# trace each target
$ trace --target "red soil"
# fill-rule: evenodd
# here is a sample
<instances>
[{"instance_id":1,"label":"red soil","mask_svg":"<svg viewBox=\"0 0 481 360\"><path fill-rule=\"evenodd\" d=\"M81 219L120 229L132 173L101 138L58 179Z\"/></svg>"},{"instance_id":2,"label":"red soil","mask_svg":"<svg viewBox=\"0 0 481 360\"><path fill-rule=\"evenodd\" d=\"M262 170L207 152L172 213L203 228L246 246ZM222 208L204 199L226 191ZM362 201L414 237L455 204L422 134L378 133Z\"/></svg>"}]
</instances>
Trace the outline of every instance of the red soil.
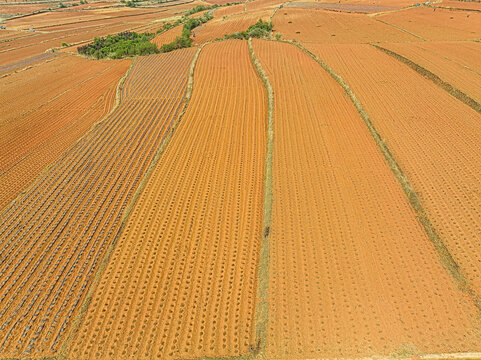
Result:
<instances>
[{"instance_id":1,"label":"red soil","mask_svg":"<svg viewBox=\"0 0 481 360\"><path fill-rule=\"evenodd\" d=\"M137 60L124 85L120 106L107 118L95 127L37 179L26 193L0 215L0 279L0 357L50 357L57 352L79 310L101 261L120 228L123 213L179 111L186 90L187 74L195 49L186 49L178 52L141 58Z\"/></svg>"},{"instance_id":2,"label":"red soil","mask_svg":"<svg viewBox=\"0 0 481 360\"><path fill-rule=\"evenodd\" d=\"M97 122L107 115L114 104L116 87L121 76L125 73L131 61L114 61L96 62L74 57L64 57L12 75L0 80L0 85L5 92L0 98L0 102L4 105L0 111L0 211L34 180L47 165L53 163ZM24 95L19 97L19 93Z\"/></svg>"},{"instance_id":3,"label":"red soil","mask_svg":"<svg viewBox=\"0 0 481 360\"><path fill-rule=\"evenodd\" d=\"M193 94L187 111L173 137L149 179L136 204L97 288L80 329L71 347L70 357L77 359L101 358L106 359L162 359L195 358L206 356L232 356L248 353L253 342L257 263L261 232L266 140L266 105L265 90L252 65L246 41L229 41L208 45L202 50L195 69Z\"/></svg>"},{"instance_id":4,"label":"red soil","mask_svg":"<svg viewBox=\"0 0 481 360\"><path fill-rule=\"evenodd\" d=\"M257 11L252 13L242 13L229 16L225 19L223 18L216 18L206 23L202 26L194 29L193 32L195 35L193 39L195 43L200 44L213 40L217 38L222 38L224 35L247 30L249 26L255 24L260 19L267 21L269 18L269 12L264 11L262 12Z\"/></svg>"},{"instance_id":5,"label":"red soil","mask_svg":"<svg viewBox=\"0 0 481 360\"><path fill-rule=\"evenodd\" d=\"M396 12L380 15L375 18L408 31L429 40L458 40L479 39L481 36L481 13L477 12L468 13L464 11L453 11L445 9L437 9L422 7L418 7Z\"/></svg>"},{"instance_id":6,"label":"red soil","mask_svg":"<svg viewBox=\"0 0 481 360\"><path fill-rule=\"evenodd\" d=\"M182 25L179 25L163 33L156 36L152 41L154 43L160 48L163 44L166 44L176 40L174 39L182 34Z\"/></svg>"},{"instance_id":7,"label":"red soil","mask_svg":"<svg viewBox=\"0 0 481 360\"><path fill-rule=\"evenodd\" d=\"M362 14L353 14L311 9L302 9L284 8L277 11L273 19L274 27L275 32L281 32L284 39L295 39L304 43L354 43L383 42L420 41L416 37L384 24Z\"/></svg>"},{"instance_id":8,"label":"red soil","mask_svg":"<svg viewBox=\"0 0 481 360\"><path fill-rule=\"evenodd\" d=\"M449 43L447 48L443 42L430 43L402 44L383 44L382 46L395 52L407 58L437 75L444 81L449 83L481 103L481 68L479 65L473 68L469 67L470 59L477 60L478 64L481 63L481 43L462 42L458 41ZM450 56L454 53L463 60L460 62ZM473 47L477 48L476 54L472 54Z\"/></svg>"},{"instance_id":9,"label":"red soil","mask_svg":"<svg viewBox=\"0 0 481 360\"><path fill-rule=\"evenodd\" d=\"M254 40L254 50L267 72L274 90L274 120L273 189L274 199L270 241L269 315L267 342L267 358L348 358L384 356L405 351L426 353L481 350L481 335L476 324L477 309L459 289L441 265L432 244L417 219L400 185L388 167L361 117L340 86L311 58L292 45ZM341 58L354 63L358 57L347 53ZM376 107L382 104L383 96L377 95ZM383 63L378 58L373 64ZM392 117L385 115L386 122Z\"/></svg>"},{"instance_id":10,"label":"red soil","mask_svg":"<svg viewBox=\"0 0 481 360\"><path fill-rule=\"evenodd\" d=\"M479 199L481 179L481 148L478 143L481 136L481 115L397 60L368 45L334 46L309 45L309 48L328 64L349 84L398 162L417 193L435 229L477 294L481 295L481 211Z\"/></svg>"}]
</instances>

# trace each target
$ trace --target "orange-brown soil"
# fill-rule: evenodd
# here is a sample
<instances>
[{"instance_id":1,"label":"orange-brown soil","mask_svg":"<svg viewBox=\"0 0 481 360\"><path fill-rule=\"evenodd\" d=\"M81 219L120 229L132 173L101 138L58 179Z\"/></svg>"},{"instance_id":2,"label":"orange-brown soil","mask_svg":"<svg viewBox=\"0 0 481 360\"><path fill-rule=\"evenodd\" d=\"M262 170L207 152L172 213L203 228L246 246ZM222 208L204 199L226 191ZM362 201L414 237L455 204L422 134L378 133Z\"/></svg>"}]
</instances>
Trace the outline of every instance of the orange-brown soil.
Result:
<instances>
[{"instance_id":1,"label":"orange-brown soil","mask_svg":"<svg viewBox=\"0 0 481 360\"><path fill-rule=\"evenodd\" d=\"M380 6L385 6L404 7L412 5L419 3L419 1L413 0L390 0L386 1L374 0L319 0L321 1L315 0L296 0L291 2L294 3L298 1L305 2L314 2L327 3L334 4L332 3L341 4L353 4L357 5Z\"/></svg>"},{"instance_id":2,"label":"orange-brown soil","mask_svg":"<svg viewBox=\"0 0 481 360\"><path fill-rule=\"evenodd\" d=\"M298 8L309 9L321 9L334 11L356 13L375 13L383 11L388 11L393 10L398 8L393 6L375 5L335 3L322 3L310 1L303 2L299 1L287 3L286 7Z\"/></svg>"},{"instance_id":3,"label":"orange-brown soil","mask_svg":"<svg viewBox=\"0 0 481 360\"><path fill-rule=\"evenodd\" d=\"M391 24L428 40L458 40L479 39L481 36L481 13L477 12L468 13L464 11L455 11L444 9L437 9L426 7L418 7L401 11L378 15L375 19Z\"/></svg>"},{"instance_id":4,"label":"orange-brown soil","mask_svg":"<svg viewBox=\"0 0 481 360\"><path fill-rule=\"evenodd\" d=\"M254 40L254 51L266 70L273 87L274 102L273 205L270 244L269 286L268 291L269 315L267 338L267 357L272 359L327 358L352 358L397 353L407 349L414 352L445 352L481 349L481 334L475 322L477 308L457 287L440 263L433 246L417 219L400 185L390 170L361 117L340 86L311 58L292 45ZM345 56L347 62L357 57Z\"/></svg>"},{"instance_id":5,"label":"orange-brown soil","mask_svg":"<svg viewBox=\"0 0 481 360\"><path fill-rule=\"evenodd\" d=\"M225 16L229 16L235 14L241 14L245 12L245 4L237 4L239 5L235 5L226 7L217 8L213 13L214 18L221 18Z\"/></svg>"},{"instance_id":6,"label":"orange-brown soil","mask_svg":"<svg viewBox=\"0 0 481 360\"><path fill-rule=\"evenodd\" d=\"M438 7L445 7L454 9L471 10L481 11L481 2L477 1L464 1L448 0L444 0L442 1L437 3L433 3L432 5Z\"/></svg>"},{"instance_id":7,"label":"orange-brown soil","mask_svg":"<svg viewBox=\"0 0 481 360\"><path fill-rule=\"evenodd\" d=\"M266 140L266 100L264 87L257 76L250 60L246 41L229 41L207 45L202 51L195 69L193 96L184 117L148 181L135 206L97 288L94 293L83 323L71 347L70 356L76 359L100 358L105 359L173 359L209 356L231 356L248 353L253 341L256 298L256 272L261 231Z\"/></svg>"},{"instance_id":8,"label":"orange-brown soil","mask_svg":"<svg viewBox=\"0 0 481 360\"><path fill-rule=\"evenodd\" d=\"M223 17L213 19L199 27L194 29L193 32L194 36L193 39L195 43L200 44L213 40L217 38L221 38L226 34L231 34L236 32L245 31L251 25L255 24L260 19L267 21L269 20L270 12L266 11L256 11L254 12L242 13L229 16L225 19Z\"/></svg>"},{"instance_id":9,"label":"orange-brown soil","mask_svg":"<svg viewBox=\"0 0 481 360\"><path fill-rule=\"evenodd\" d=\"M481 295L481 204L479 200L481 177L481 148L478 143L481 136L481 115L414 71L383 52L367 45L331 46L310 45L309 48L328 64L349 84L412 185L436 231L476 293Z\"/></svg>"},{"instance_id":10,"label":"orange-brown soil","mask_svg":"<svg viewBox=\"0 0 481 360\"><path fill-rule=\"evenodd\" d=\"M137 59L124 85L121 95L121 102L114 112L85 136L38 178L28 191L0 214L0 345L0 357L48 357L56 353L84 299L100 263L119 230L123 213L177 116L184 97L189 69L195 50L191 49Z\"/></svg>"},{"instance_id":11,"label":"orange-brown soil","mask_svg":"<svg viewBox=\"0 0 481 360\"><path fill-rule=\"evenodd\" d=\"M96 122L106 116L114 104L116 89L120 77L124 75L131 61L90 61L75 57L64 57L12 75L0 80L0 85L4 91L0 97L0 103L4 104L0 110L0 211L34 180L47 165L53 163L83 135ZM66 78L65 74L73 74Z\"/></svg>"},{"instance_id":12,"label":"orange-brown soil","mask_svg":"<svg viewBox=\"0 0 481 360\"><path fill-rule=\"evenodd\" d=\"M139 30L156 21L171 16L170 12L165 9L145 9L135 12L130 12L123 10L108 13L111 15L94 14L95 10L89 11L87 15L77 15L73 16L69 13L65 12L45 13L7 21L7 28L14 26L28 28L34 24L44 26L40 28L34 27L37 31L27 36L14 41L0 42L0 66L9 64L38 55L50 49L61 47L62 43L73 44L91 40L96 37L103 36L128 30ZM54 25L58 22L63 25ZM85 12L75 12L81 14Z\"/></svg>"},{"instance_id":13,"label":"orange-brown soil","mask_svg":"<svg viewBox=\"0 0 481 360\"><path fill-rule=\"evenodd\" d=\"M419 42L415 44L382 44L383 47L403 56L417 64L425 68L438 76L442 79L471 97L481 103L481 67L474 68L470 68L467 64L472 56L472 48L477 46L477 55L473 57L481 63L481 43L465 42L458 41L456 42L451 42L446 50L443 42L433 42L429 43L423 42ZM469 59L460 62L450 56L453 52L462 59Z\"/></svg>"},{"instance_id":14,"label":"orange-brown soil","mask_svg":"<svg viewBox=\"0 0 481 360\"><path fill-rule=\"evenodd\" d=\"M363 14L353 14L313 9L303 9L283 8L277 11L273 19L274 28L275 32L281 32L284 39L293 39L306 43L360 43L388 41L392 42L419 41L416 37L377 21Z\"/></svg>"},{"instance_id":15,"label":"orange-brown soil","mask_svg":"<svg viewBox=\"0 0 481 360\"><path fill-rule=\"evenodd\" d=\"M170 42L174 41L177 36L181 36L182 32L182 25L180 25L168 30L163 33L158 35L154 38L153 37L152 42L156 44L159 48L164 44L170 43Z\"/></svg>"}]
</instances>

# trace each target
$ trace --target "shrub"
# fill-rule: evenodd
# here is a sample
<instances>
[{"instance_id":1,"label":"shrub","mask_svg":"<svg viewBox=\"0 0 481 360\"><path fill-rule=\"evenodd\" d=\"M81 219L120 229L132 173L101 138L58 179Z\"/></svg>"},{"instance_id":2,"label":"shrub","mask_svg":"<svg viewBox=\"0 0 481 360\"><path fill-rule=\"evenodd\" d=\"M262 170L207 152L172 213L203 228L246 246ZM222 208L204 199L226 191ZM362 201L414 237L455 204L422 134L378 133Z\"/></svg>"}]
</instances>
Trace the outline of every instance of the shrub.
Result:
<instances>
[{"instance_id":1,"label":"shrub","mask_svg":"<svg viewBox=\"0 0 481 360\"><path fill-rule=\"evenodd\" d=\"M265 22L260 18L256 24L250 26L246 31L238 32L232 34L228 34L224 35L224 39L249 39L250 37L255 38L270 38L273 26L271 22Z\"/></svg>"},{"instance_id":2,"label":"shrub","mask_svg":"<svg viewBox=\"0 0 481 360\"><path fill-rule=\"evenodd\" d=\"M209 14L205 14L199 18L193 18L195 19L185 18L184 23L182 31L182 35L178 37L171 43L162 45L160 49L161 52L169 52L178 49L192 46L192 40L190 37L193 29L206 22L213 18L213 16Z\"/></svg>"},{"instance_id":3,"label":"shrub","mask_svg":"<svg viewBox=\"0 0 481 360\"><path fill-rule=\"evenodd\" d=\"M79 54L81 54L99 59L108 57L109 58L119 59L127 56L144 55L158 53L159 51L156 45L150 42L154 35L149 33L140 34L133 32L124 32L116 35L112 35L102 38L95 38L93 42L91 43L77 48Z\"/></svg>"},{"instance_id":4,"label":"shrub","mask_svg":"<svg viewBox=\"0 0 481 360\"><path fill-rule=\"evenodd\" d=\"M59 2L59 8L66 8L66 5L61 2Z\"/></svg>"}]
</instances>

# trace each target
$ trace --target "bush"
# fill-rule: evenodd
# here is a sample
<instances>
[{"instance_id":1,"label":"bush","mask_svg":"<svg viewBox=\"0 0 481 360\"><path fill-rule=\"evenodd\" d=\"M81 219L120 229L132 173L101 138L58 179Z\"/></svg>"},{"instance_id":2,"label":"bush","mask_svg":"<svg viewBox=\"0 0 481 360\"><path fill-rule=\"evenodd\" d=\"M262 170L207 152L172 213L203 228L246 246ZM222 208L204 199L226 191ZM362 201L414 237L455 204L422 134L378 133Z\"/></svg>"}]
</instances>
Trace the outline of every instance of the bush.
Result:
<instances>
[{"instance_id":1,"label":"bush","mask_svg":"<svg viewBox=\"0 0 481 360\"><path fill-rule=\"evenodd\" d=\"M156 45L150 42L154 35L149 33L140 34L133 32L124 32L116 35L112 35L102 38L95 38L93 42L91 43L77 48L79 54L90 56L100 59L105 57L116 59L122 58L127 56L144 55L158 53L159 51Z\"/></svg>"},{"instance_id":2,"label":"bush","mask_svg":"<svg viewBox=\"0 0 481 360\"><path fill-rule=\"evenodd\" d=\"M70 45L68 43L64 42L62 43L62 47L67 47Z\"/></svg>"},{"instance_id":3,"label":"bush","mask_svg":"<svg viewBox=\"0 0 481 360\"><path fill-rule=\"evenodd\" d=\"M61 2L59 2L59 8L66 8L66 5Z\"/></svg>"},{"instance_id":4,"label":"bush","mask_svg":"<svg viewBox=\"0 0 481 360\"><path fill-rule=\"evenodd\" d=\"M213 16L209 14L205 14L199 18L192 19L188 18L184 21L184 23L182 31L182 35L178 37L171 43L162 45L160 49L161 52L169 52L174 50L191 46L192 44L191 34L193 29L206 22L213 18Z\"/></svg>"},{"instance_id":5,"label":"bush","mask_svg":"<svg viewBox=\"0 0 481 360\"><path fill-rule=\"evenodd\" d=\"M271 22L265 22L260 18L256 24L250 26L246 31L238 32L232 34L228 34L224 35L224 39L249 39L250 37L255 38L270 38L273 26Z\"/></svg>"}]
</instances>

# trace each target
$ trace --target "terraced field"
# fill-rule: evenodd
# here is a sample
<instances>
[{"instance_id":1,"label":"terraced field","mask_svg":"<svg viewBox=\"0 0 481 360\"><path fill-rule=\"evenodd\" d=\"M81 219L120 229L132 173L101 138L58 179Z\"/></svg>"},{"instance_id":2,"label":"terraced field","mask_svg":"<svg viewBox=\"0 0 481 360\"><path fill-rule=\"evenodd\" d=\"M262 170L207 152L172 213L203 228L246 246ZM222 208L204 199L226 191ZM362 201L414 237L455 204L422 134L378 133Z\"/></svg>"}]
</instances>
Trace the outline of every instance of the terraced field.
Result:
<instances>
[{"instance_id":1,"label":"terraced field","mask_svg":"<svg viewBox=\"0 0 481 360\"><path fill-rule=\"evenodd\" d=\"M445 9L437 9L422 7L418 7L396 12L379 15L376 19L395 26L428 40L448 41L457 40L479 39L481 36L481 12L454 11Z\"/></svg>"},{"instance_id":2,"label":"terraced field","mask_svg":"<svg viewBox=\"0 0 481 360\"><path fill-rule=\"evenodd\" d=\"M355 45L335 46L311 45L308 47L336 71L351 87L362 104L416 191L435 228L474 290L477 294L481 294L481 213L479 209L479 193L481 181L481 172L479 139L481 135L481 115L447 93L406 66L378 50L367 45Z\"/></svg>"},{"instance_id":3,"label":"terraced field","mask_svg":"<svg viewBox=\"0 0 481 360\"><path fill-rule=\"evenodd\" d=\"M363 14L352 14L312 9L305 9L283 8L276 12L273 21L275 32L281 33L283 38L292 40L293 39L306 43L361 43L376 42L380 41L385 42L408 42L419 41L419 39L412 35L375 20Z\"/></svg>"},{"instance_id":4,"label":"terraced field","mask_svg":"<svg viewBox=\"0 0 481 360\"><path fill-rule=\"evenodd\" d=\"M443 42L418 43L414 44L382 44L382 47L390 50L408 59L430 71L438 76L443 80L470 96L481 103L481 68L480 63L481 43L456 41L447 43ZM453 53L457 54L458 60L452 57Z\"/></svg>"},{"instance_id":5,"label":"terraced field","mask_svg":"<svg viewBox=\"0 0 481 360\"><path fill-rule=\"evenodd\" d=\"M165 359L194 358L205 356L231 356L248 353L254 341L254 314L256 302L256 273L261 232L266 139L266 106L265 91L251 64L246 41L229 41L207 45L202 51L195 68L194 91L187 111L169 144L151 175L132 212L95 291L82 324L70 348L69 357L77 359L100 358L104 359L151 358Z\"/></svg>"},{"instance_id":6,"label":"terraced field","mask_svg":"<svg viewBox=\"0 0 481 360\"><path fill-rule=\"evenodd\" d=\"M53 13L39 14L18 19L14 19L7 21L6 26L10 29L27 29L34 27L37 31L30 36L26 36L15 41L0 42L0 66L41 54L53 48L58 48L62 46L62 43L74 44L91 40L96 37L105 36L109 34L138 29L141 30L148 24L152 22L163 18L173 16L165 9L157 9L128 14L114 14L110 16L104 14L90 15L86 15L79 18L59 13ZM18 33L25 33L25 31L18 31ZM36 19L41 16L46 18ZM63 23L58 20L63 18Z\"/></svg>"},{"instance_id":7,"label":"terraced field","mask_svg":"<svg viewBox=\"0 0 481 360\"><path fill-rule=\"evenodd\" d=\"M174 41L177 36L181 36L182 32L182 26L180 25L168 30L167 31L156 36L152 41L154 43L160 48L163 44L167 44L173 41Z\"/></svg>"},{"instance_id":8,"label":"terraced field","mask_svg":"<svg viewBox=\"0 0 481 360\"><path fill-rule=\"evenodd\" d=\"M0 357L30 356L37 357L54 355L71 322L76 315L107 248L112 244L121 224L122 215L179 112L186 88L187 74L195 49L187 49L177 52L138 59L129 75L121 92L121 104L108 118L90 132L46 172L41 175L27 193L0 215Z\"/></svg>"},{"instance_id":9,"label":"terraced field","mask_svg":"<svg viewBox=\"0 0 481 360\"><path fill-rule=\"evenodd\" d=\"M388 167L363 121L341 88L316 62L292 45L254 40L254 51L265 68L273 86L275 108L273 170L274 176L269 288L268 292L269 314L267 340L268 358L360 358L380 354L387 355L405 350L427 352L450 352L454 349L479 350L481 337L474 319L478 310L461 292L443 269L427 236L417 220L399 184ZM357 57L344 57L351 60Z\"/></svg>"},{"instance_id":10,"label":"terraced field","mask_svg":"<svg viewBox=\"0 0 481 360\"><path fill-rule=\"evenodd\" d=\"M0 211L19 195L40 173L48 165L54 162L96 123L104 118L114 106L116 90L120 77L124 75L131 61L95 62L73 57L63 57L28 70L0 79L0 85L5 92L0 98L0 102L4 105L0 111ZM39 81L43 76L46 86L38 89ZM76 75L65 79L65 72L72 72ZM18 97L18 90L23 93L25 97Z\"/></svg>"},{"instance_id":11,"label":"terraced field","mask_svg":"<svg viewBox=\"0 0 481 360\"><path fill-rule=\"evenodd\" d=\"M65 0L66 8L51 0L0 0L0 297L0 360L188 360L263 360L346 359L481 360L481 20L480 1L439 0L418 4L413 0L250 0L235 4L230 0L152 0L138 1L102 0L78 4ZM126 31L157 33L167 23L179 25L152 38L158 48L180 36L187 18L197 18L208 12L214 17L191 30L192 47L156 55L97 60L80 56L77 48L97 38ZM255 40L225 40L224 35L244 31L261 19L272 24L250 31ZM142 51L153 46L121 41L106 53ZM12 17L16 10L24 13L52 7L48 12ZM196 5L222 4L196 13Z\"/></svg>"}]
</instances>

